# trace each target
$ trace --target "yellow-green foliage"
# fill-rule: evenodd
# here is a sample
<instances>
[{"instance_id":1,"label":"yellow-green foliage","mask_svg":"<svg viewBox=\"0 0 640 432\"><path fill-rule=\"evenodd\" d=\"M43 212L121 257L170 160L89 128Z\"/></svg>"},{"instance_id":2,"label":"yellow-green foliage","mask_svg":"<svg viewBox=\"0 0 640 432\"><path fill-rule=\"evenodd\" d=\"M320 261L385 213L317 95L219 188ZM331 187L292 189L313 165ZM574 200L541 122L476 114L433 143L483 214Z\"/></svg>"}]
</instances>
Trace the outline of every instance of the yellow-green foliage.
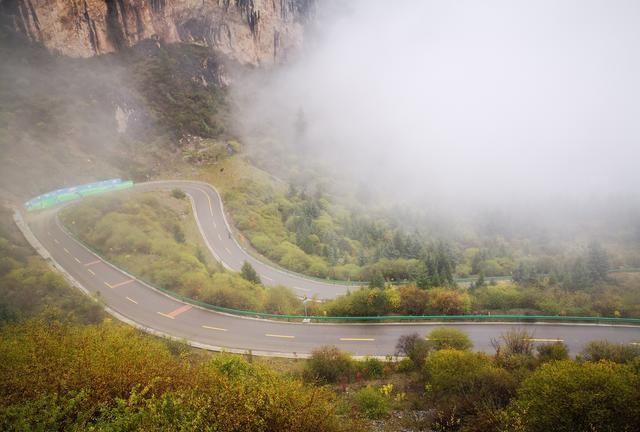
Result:
<instances>
[{"instance_id":1,"label":"yellow-green foliage","mask_svg":"<svg viewBox=\"0 0 640 432\"><path fill-rule=\"evenodd\" d=\"M435 350L446 349L469 350L473 347L473 343L467 334L462 331L455 328L447 327L439 327L432 330L428 337L430 347Z\"/></svg>"},{"instance_id":2,"label":"yellow-green foliage","mask_svg":"<svg viewBox=\"0 0 640 432\"><path fill-rule=\"evenodd\" d=\"M356 393L355 398L356 405L361 413L366 417L370 419L379 419L388 415L389 409L389 403L388 399L380 390L376 389L371 386L367 386Z\"/></svg>"},{"instance_id":3,"label":"yellow-green foliage","mask_svg":"<svg viewBox=\"0 0 640 432\"><path fill-rule=\"evenodd\" d=\"M471 311L471 298L468 293L460 289L439 288L419 289L412 285L396 287L388 287L384 289L362 287L352 292L321 304L315 304L311 306L312 313L321 315L326 314L330 316L379 316L392 314L407 315L453 315L466 314Z\"/></svg>"},{"instance_id":4,"label":"yellow-green foliage","mask_svg":"<svg viewBox=\"0 0 640 432\"><path fill-rule=\"evenodd\" d=\"M496 405L506 404L515 390L516 383L512 376L505 370L495 365L491 358L485 354L451 349L445 349L432 352L427 358L423 370L427 385L427 396L439 405L448 406L455 406L462 412L468 412L478 408L479 404L492 402Z\"/></svg>"},{"instance_id":5,"label":"yellow-green foliage","mask_svg":"<svg viewBox=\"0 0 640 432\"><path fill-rule=\"evenodd\" d=\"M629 366L616 364L606 361L580 364L572 361L557 361L544 364L522 383L517 396L506 413L503 431L537 432L556 431L560 432L587 431L637 431L640 417L640 375Z\"/></svg>"},{"instance_id":6,"label":"yellow-green foliage","mask_svg":"<svg viewBox=\"0 0 640 432\"><path fill-rule=\"evenodd\" d=\"M266 311L280 310L298 314L301 310L300 301L289 290L281 288L275 293L269 293L263 286L246 280L238 274L225 271L218 265L209 265L203 252L203 247L186 240L186 233L193 231L194 221L188 201L173 197L167 193L117 195L87 199L63 212L63 221L81 240L95 249L115 264L157 286L210 304L243 310ZM274 306L274 296L278 297L282 305Z\"/></svg>"},{"instance_id":7,"label":"yellow-green foliage","mask_svg":"<svg viewBox=\"0 0 640 432\"><path fill-rule=\"evenodd\" d=\"M32 321L0 328L0 415L0 430L86 430L94 427L98 430L204 430L227 431L336 431L348 427L344 422L339 423L334 414L334 396L329 390L305 386L301 381L283 376L234 356L192 357L187 350L178 356L172 355L165 343L128 327L109 324L85 327L69 327L57 324L49 325Z\"/></svg>"},{"instance_id":8,"label":"yellow-green foliage","mask_svg":"<svg viewBox=\"0 0 640 432\"><path fill-rule=\"evenodd\" d=\"M280 266L315 277L345 280L367 280L373 271L379 271L388 279L406 279L416 275L421 268L421 263L416 259L403 258L407 253L415 258L419 253L420 246L418 241L402 235L382 221L363 216L358 216L333 202L321 193L308 194L292 187L287 190L286 186L237 156L226 159L201 178L211 182L222 191L225 204L233 218L234 224L256 250Z\"/></svg>"}]
</instances>

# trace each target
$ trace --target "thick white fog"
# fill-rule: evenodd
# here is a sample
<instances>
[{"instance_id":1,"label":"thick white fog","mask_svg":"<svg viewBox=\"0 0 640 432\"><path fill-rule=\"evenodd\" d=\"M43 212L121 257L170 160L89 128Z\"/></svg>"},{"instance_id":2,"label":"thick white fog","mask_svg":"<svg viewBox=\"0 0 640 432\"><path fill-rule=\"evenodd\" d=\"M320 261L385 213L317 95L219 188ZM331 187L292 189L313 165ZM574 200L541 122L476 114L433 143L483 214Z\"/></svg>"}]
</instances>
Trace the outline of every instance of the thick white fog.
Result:
<instances>
[{"instance_id":1,"label":"thick white fog","mask_svg":"<svg viewBox=\"0 0 640 432\"><path fill-rule=\"evenodd\" d=\"M587 198L596 195L632 192L640 182L640 4L637 0L429 1L360 0L321 6L318 33L309 36L303 56L274 73L270 80L244 83L240 86L251 98L240 98L245 131L268 125L278 137L324 158L359 181L377 185L381 191L412 199L442 196L487 201L510 196ZM294 128L300 111L304 112L306 128Z\"/></svg>"}]
</instances>

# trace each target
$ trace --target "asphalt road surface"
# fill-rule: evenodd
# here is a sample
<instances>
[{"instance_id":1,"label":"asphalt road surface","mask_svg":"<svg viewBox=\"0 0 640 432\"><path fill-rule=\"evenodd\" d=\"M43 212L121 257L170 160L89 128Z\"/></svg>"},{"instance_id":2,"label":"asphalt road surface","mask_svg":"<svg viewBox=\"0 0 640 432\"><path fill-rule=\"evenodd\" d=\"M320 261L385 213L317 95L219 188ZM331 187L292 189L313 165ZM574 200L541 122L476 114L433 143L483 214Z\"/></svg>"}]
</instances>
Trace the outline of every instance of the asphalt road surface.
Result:
<instances>
[{"instance_id":1,"label":"asphalt road surface","mask_svg":"<svg viewBox=\"0 0 640 432\"><path fill-rule=\"evenodd\" d=\"M324 345L334 345L357 356L383 356L394 353L397 340L402 335L416 332L426 336L434 327L444 325L461 329L471 337L475 350L493 352L491 340L507 330L514 327L527 329L536 343L560 340L566 343L572 353L577 354L586 343L600 338L623 343L640 343L640 327L591 324L499 323L411 323L355 324L294 323L241 317L221 313L186 304L152 288L99 258L68 234L57 218L57 208L29 215L28 223L34 235L59 266L89 293L98 293L106 305L118 318L152 333L183 339L203 348L241 352L250 351L258 355L306 356L315 348ZM273 268L248 254L237 243L226 220L220 197L212 187L203 183L172 181L148 183L136 186L137 191L181 188L191 197L199 227L211 251L228 269L239 270L244 261L250 261L266 285L280 284L291 287L300 294L328 298L344 293L348 287L309 279Z\"/></svg>"}]
</instances>

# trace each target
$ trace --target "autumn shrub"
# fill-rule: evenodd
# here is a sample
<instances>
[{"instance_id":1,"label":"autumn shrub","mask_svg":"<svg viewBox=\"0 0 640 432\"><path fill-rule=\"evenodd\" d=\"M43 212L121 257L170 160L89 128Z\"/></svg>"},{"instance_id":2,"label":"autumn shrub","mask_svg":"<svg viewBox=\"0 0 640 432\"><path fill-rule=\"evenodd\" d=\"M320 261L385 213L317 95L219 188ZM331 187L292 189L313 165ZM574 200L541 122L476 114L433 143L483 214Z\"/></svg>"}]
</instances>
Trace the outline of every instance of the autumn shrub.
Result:
<instances>
[{"instance_id":1,"label":"autumn shrub","mask_svg":"<svg viewBox=\"0 0 640 432\"><path fill-rule=\"evenodd\" d=\"M305 367L304 375L307 380L315 380L325 383L334 383L344 381L348 382L352 379L355 369L355 365L350 355L333 346L325 346L313 351Z\"/></svg>"},{"instance_id":2,"label":"autumn shrub","mask_svg":"<svg viewBox=\"0 0 640 432\"><path fill-rule=\"evenodd\" d=\"M356 365L357 369L362 372L363 376L368 379L373 379L380 378L384 375L385 367L384 362L374 357L367 357L361 362L357 362Z\"/></svg>"},{"instance_id":3,"label":"autumn shrub","mask_svg":"<svg viewBox=\"0 0 640 432\"><path fill-rule=\"evenodd\" d=\"M177 199L184 199L186 196L185 192L180 189L173 189L171 192L171 196Z\"/></svg>"},{"instance_id":4,"label":"autumn shrub","mask_svg":"<svg viewBox=\"0 0 640 432\"><path fill-rule=\"evenodd\" d=\"M573 361L566 360L544 364L522 383L514 400L505 413L502 431L540 432L555 431L559 432L594 431L627 432L637 431L640 414L640 376L630 367L607 361L578 363Z\"/></svg>"},{"instance_id":5,"label":"autumn shrub","mask_svg":"<svg viewBox=\"0 0 640 432\"><path fill-rule=\"evenodd\" d=\"M204 430L237 431L334 431L352 429L348 420L338 421L335 415L335 396L329 389L310 387L295 378L282 376L261 366L249 363L240 357L231 355L191 356L188 351L173 356L164 341L143 334L129 327L106 323L98 326L83 327L30 321L0 328L0 420L0 430Z\"/></svg>"},{"instance_id":6,"label":"autumn shrub","mask_svg":"<svg viewBox=\"0 0 640 432\"><path fill-rule=\"evenodd\" d=\"M618 363L627 363L640 356L640 346L636 345L617 343L604 340L599 341L592 341L585 346L581 354L582 358L587 361L596 362L603 360L607 360Z\"/></svg>"},{"instance_id":7,"label":"autumn shrub","mask_svg":"<svg viewBox=\"0 0 640 432\"><path fill-rule=\"evenodd\" d=\"M474 346L467 334L457 329L449 327L439 327L431 331L427 338L429 345L435 350L446 349L469 350Z\"/></svg>"},{"instance_id":8,"label":"autumn shrub","mask_svg":"<svg viewBox=\"0 0 640 432\"><path fill-rule=\"evenodd\" d=\"M424 378L427 383L427 396L440 407L455 406L461 413L477 411L479 405L489 403L499 406L505 405L514 393L516 384L512 376L505 370L495 365L490 357L485 354L449 349L443 349L432 353L428 356L422 370Z\"/></svg>"},{"instance_id":9,"label":"autumn shrub","mask_svg":"<svg viewBox=\"0 0 640 432\"><path fill-rule=\"evenodd\" d=\"M429 297L427 290L418 288L413 284L401 286L399 289L400 299L399 313L403 315L411 315L418 316L427 314Z\"/></svg>"},{"instance_id":10,"label":"autumn shrub","mask_svg":"<svg viewBox=\"0 0 640 432\"><path fill-rule=\"evenodd\" d=\"M398 340L396 347L396 355L407 356L410 360L414 368L421 368L425 360L431 349L431 345L422 337L416 333L406 335L402 335Z\"/></svg>"},{"instance_id":11,"label":"autumn shrub","mask_svg":"<svg viewBox=\"0 0 640 432\"><path fill-rule=\"evenodd\" d=\"M460 290L444 288L433 288L428 290L427 311L428 314L439 315L460 315L469 313L471 309L471 299L468 294Z\"/></svg>"},{"instance_id":12,"label":"autumn shrub","mask_svg":"<svg viewBox=\"0 0 640 432\"><path fill-rule=\"evenodd\" d=\"M549 343L541 344L536 347L538 361L541 363L552 361L565 360L569 358L569 352L568 348L566 344L558 341L558 342Z\"/></svg>"},{"instance_id":13,"label":"autumn shrub","mask_svg":"<svg viewBox=\"0 0 640 432\"><path fill-rule=\"evenodd\" d=\"M363 388L357 392L354 398L359 411L366 417L370 419L379 419L388 415L389 411L389 406L388 399L378 390L371 386Z\"/></svg>"}]
</instances>

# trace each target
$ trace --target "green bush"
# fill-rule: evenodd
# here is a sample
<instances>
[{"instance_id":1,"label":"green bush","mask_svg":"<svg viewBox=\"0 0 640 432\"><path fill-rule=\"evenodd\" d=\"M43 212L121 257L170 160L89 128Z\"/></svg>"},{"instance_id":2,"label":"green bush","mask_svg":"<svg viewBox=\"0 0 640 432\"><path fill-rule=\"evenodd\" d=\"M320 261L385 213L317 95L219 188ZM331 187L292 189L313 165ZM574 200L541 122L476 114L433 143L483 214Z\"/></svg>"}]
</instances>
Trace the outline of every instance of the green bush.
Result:
<instances>
[{"instance_id":1,"label":"green bush","mask_svg":"<svg viewBox=\"0 0 640 432\"><path fill-rule=\"evenodd\" d=\"M454 328L446 327L440 327L431 331L427 339L431 347L435 350L446 349L469 350L474 346L467 334Z\"/></svg>"},{"instance_id":2,"label":"green bush","mask_svg":"<svg viewBox=\"0 0 640 432\"><path fill-rule=\"evenodd\" d=\"M435 315L460 315L469 313L471 309L471 299L468 294L460 290L441 288L433 288L428 290L427 305L427 313Z\"/></svg>"},{"instance_id":3,"label":"green bush","mask_svg":"<svg viewBox=\"0 0 640 432\"><path fill-rule=\"evenodd\" d=\"M329 316L380 316L385 315L393 311L393 297L394 289L389 289L369 288L363 287L355 291L326 302L322 306Z\"/></svg>"},{"instance_id":4,"label":"green bush","mask_svg":"<svg viewBox=\"0 0 640 432\"><path fill-rule=\"evenodd\" d=\"M389 411L389 407L388 400L377 390L371 386L367 386L356 393L355 400L359 411L366 417L370 419L379 419L388 415Z\"/></svg>"},{"instance_id":5,"label":"green bush","mask_svg":"<svg viewBox=\"0 0 640 432\"><path fill-rule=\"evenodd\" d=\"M171 192L171 196L177 199L184 199L186 196L185 192L180 189L173 189Z\"/></svg>"},{"instance_id":6,"label":"green bush","mask_svg":"<svg viewBox=\"0 0 640 432\"><path fill-rule=\"evenodd\" d=\"M210 304L236 309L245 310L257 310L261 304L264 288L255 285L236 275L228 273L217 273L211 276L210 283L203 287L200 294L199 299Z\"/></svg>"},{"instance_id":7,"label":"green bush","mask_svg":"<svg viewBox=\"0 0 640 432\"><path fill-rule=\"evenodd\" d=\"M537 353L538 362L543 363L551 361L566 360L569 358L569 351L567 345L562 342L554 342L552 343L542 344L536 347Z\"/></svg>"},{"instance_id":8,"label":"green bush","mask_svg":"<svg viewBox=\"0 0 640 432\"><path fill-rule=\"evenodd\" d=\"M363 361L358 364L358 368L362 373L365 378L370 379L374 379L381 378L384 374L385 367L384 362L374 357L366 357Z\"/></svg>"},{"instance_id":9,"label":"green bush","mask_svg":"<svg viewBox=\"0 0 640 432\"><path fill-rule=\"evenodd\" d=\"M267 289L264 295L264 299L262 305L262 310L267 313L287 315L292 315L301 314L301 301L289 288L281 286L278 286Z\"/></svg>"},{"instance_id":10,"label":"green bush","mask_svg":"<svg viewBox=\"0 0 640 432\"><path fill-rule=\"evenodd\" d=\"M592 341L585 346L582 352L582 358L587 361L596 362L603 360L608 360L617 363L627 363L640 356L640 346L628 344L618 343L603 340L601 341Z\"/></svg>"},{"instance_id":11,"label":"green bush","mask_svg":"<svg viewBox=\"0 0 640 432\"><path fill-rule=\"evenodd\" d=\"M259 276L253 267L249 262L245 261L242 266L241 271L241 276L248 281L253 283L260 284L261 282Z\"/></svg>"},{"instance_id":12,"label":"green bush","mask_svg":"<svg viewBox=\"0 0 640 432\"><path fill-rule=\"evenodd\" d=\"M592 431L628 432L637 431L640 414L640 376L627 366L605 361L594 363L588 362L581 364L571 361L558 361L544 364L525 380L519 389L517 397L511 404L506 413L503 430L507 431L540 432L554 431L561 432Z\"/></svg>"},{"instance_id":13,"label":"green bush","mask_svg":"<svg viewBox=\"0 0 640 432\"><path fill-rule=\"evenodd\" d=\"M506 310L520 307L521 303L521 293L517 286L513 284L504 284L483 286L477 290L475 294L480 307L493 310Z\"/></svg>"},{"instance_id":14,"label":"green bush","mask_svg":"<svg viewBox=\"0 0 640 432\"><path fill-rule=\"evenodd\" d=\"M457 407L462 413L475 411L481 404L493 404L497 406L503 406L508 402L515 391L516 383L512 376L505 370L495 365L487 354L447 349L432 352L427 358L423 370L424 377L427 383L428 395L431 400L444 407Z\"/></svg>"},{"instance_id":15,"label":"green bush","mask_svg":"<svg viewBox=\"0 0 640 432\"><path fill-rule=\"evenodd\" d=\"M355 368L354 362L349 354L340 350L333 346L324 346L312 352L310 359L307 361L304 373L305 377L309 380L316 380L325 383L335 383L341 381L351 381Z\"/></svg>"}]
</instances>

